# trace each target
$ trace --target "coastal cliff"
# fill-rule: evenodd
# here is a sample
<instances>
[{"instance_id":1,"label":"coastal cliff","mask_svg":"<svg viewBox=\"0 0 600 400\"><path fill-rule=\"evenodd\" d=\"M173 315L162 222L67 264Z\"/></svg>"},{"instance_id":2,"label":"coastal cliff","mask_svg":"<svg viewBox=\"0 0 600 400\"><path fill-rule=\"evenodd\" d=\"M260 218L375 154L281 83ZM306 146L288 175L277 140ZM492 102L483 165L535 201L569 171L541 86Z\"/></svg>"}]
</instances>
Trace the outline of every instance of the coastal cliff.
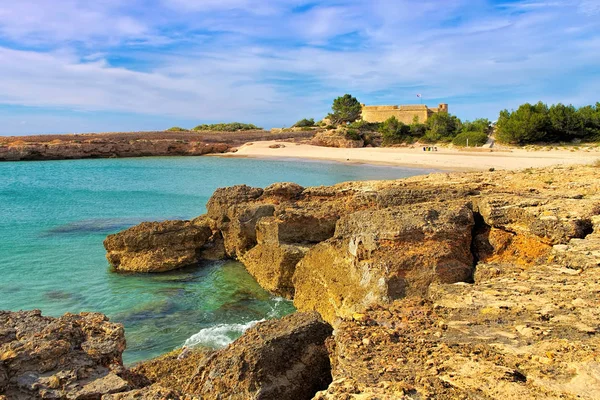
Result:
<instances>
[{"instance_id":1,"label":"coastal cliff","mask_svg":"<svg viewBox=\"0 0 600 400\"><path fill-rule=\"evenodd\" d=\"M196 156L214 153L225 153L244 143L253 141L297 139L312 137L313 133L309 132L290 132L275 134L264 131L230 132L170 132L134 132L87 134L26 136L4 137L0 138L0 161L51 160L97 158L112 158L158 156Z\"/></svg>"},{"instance_id":2,"label":"coastal cliff","mask_svg":"<svg viewBox=\"0 0 600 400\"><path fill-rule=\"evenodd\" d=\"M591 166L565 166L540 169L478 173L443 173L392 181L349 182L331 186L305 188L292 183L278 183L263 189L240 186L218 189L207 203L207 214L193 220L145 223L106 238L107 258L119 272L157 272L196 264L204 258L237 258L264 288L293 300L298 312L281 320L260 323L227 348L205 354L168 356L140 364L132 373L145 377L152 385L140 389L128 384L133 391L105 398L152 398L150 393L171 393L168 398L201 398L219 395L229 398L400 399L495 399L594 399L600 397L600 312L596 306L600 289L600 168ZM288 359L275 365L270 356L281 351ZM269 365L274 369L266 375L261 375Z\"/></svg>"}]
</instances>

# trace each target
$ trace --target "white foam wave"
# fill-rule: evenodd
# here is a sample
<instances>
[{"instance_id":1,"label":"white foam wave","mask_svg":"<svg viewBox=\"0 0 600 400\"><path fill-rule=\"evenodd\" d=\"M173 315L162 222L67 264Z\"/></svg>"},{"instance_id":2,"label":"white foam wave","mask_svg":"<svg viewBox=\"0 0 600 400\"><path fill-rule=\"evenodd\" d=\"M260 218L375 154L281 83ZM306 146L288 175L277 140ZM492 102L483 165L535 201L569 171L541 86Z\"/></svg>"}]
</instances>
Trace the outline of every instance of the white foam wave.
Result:
<instances>
[{"instance_id":1,"label":"white foam wave","mask_svg":"<svg viewBox=\"0 0 600 400\"><path fill-rule=\"evenodd\" d=\"M192 336L185 341L184 346L188 347L203 346L201 347L219 348L224 347L231 343L240 336L248 329L265 320L261 320L251 321L245 324L221 324L211 327L202 329L197 333Z\"/></svg>"}]
</instances>

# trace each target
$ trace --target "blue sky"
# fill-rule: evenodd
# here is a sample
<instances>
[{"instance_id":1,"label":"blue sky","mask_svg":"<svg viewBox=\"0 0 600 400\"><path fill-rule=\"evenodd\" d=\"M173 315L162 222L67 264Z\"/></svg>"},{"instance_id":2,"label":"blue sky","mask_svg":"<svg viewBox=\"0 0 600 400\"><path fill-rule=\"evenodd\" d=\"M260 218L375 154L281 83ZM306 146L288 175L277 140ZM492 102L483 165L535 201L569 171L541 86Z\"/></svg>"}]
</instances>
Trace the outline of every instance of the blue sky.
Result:
<instances>
[{"instance_id":1,"label":"blue sky","mask_svg":"<svg viewBox=\"0 0 600 400\"><path fill-rule=\"evenodd\" d=\"M404 104L417 102L416 93L422 93L425 104L449 103L451 112L466 120L481 117L496 119L499 109L513 108L526 101L564 102L579 106L600 101L600 0L347 0L343 1L263 0L0 0L0 135L44 133L163 129L175 125L192 127L198 124L225 121L251 122L266 127L287 126L304 117L322 118L329 110L333 98L349 92L366 104Z\"/></svg>"}]
</instances>

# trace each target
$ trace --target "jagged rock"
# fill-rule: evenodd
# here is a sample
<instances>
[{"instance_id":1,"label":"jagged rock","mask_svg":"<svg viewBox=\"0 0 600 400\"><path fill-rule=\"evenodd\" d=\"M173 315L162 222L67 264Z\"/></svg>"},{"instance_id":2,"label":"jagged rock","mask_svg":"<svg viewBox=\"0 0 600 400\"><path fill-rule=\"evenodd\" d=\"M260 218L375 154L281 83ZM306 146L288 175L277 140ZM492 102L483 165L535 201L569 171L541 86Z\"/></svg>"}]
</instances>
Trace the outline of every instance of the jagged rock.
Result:
<instances>
[{"instance_id":1,"label":"jagged rock","mask_svg":"<svg viewBox=\"0 0 600 400\"><path fill-rule=\"evenodd\" d=\"M304 257L312 245L333 236L337 216L317 215L306 213L284 212L275 217L264 217L256 224L256 239L258 244L240 257L246 268L262 287L274 293L287 298L293 298L294 288L292 280L297 263Z\"/></svg>"},{"instance_id":2,"label":"jagged rock","mask_svg":"<svg viewBox=\"0 0 600 400\"><path fill-rule=\"evenodd\" d=\"M293 280L295 291L294 303L299 310L317 310L326 320L333 322L337 316L348 316L374 304L381 304L413 294L424 293L431 282L450 283L469 280L473 269L473 259L470 251L471 233L474 224L472 212L465 204L460 202L452 204L431 204L391 208L382 210L357 212L343 218L338 222L334 238L317 245L298 263Z\"/></svg>"},{"instance_id":3,"label":"jagged rock","mask_svg":"<svg viewBox=\"0 0 600 400\"><path fill-rule=\"evenodd\" d=\"M298 198L305 188L295 183L289 182L282 182L280 183L275 183L265 188L263 195L266 197L278 197L284 200L294 200Z\"/></svg>"},{"instance_id":4,"label":"jagged rock","mask_svg":"<svg viewBox=\"0 0 600 400\"><path fill-rule=\"evenodd\" d=\"M240 258L247 270L263 288L273 293L289 299L293 298L294 292L294 286L292 279L298 262L305 256L310 248L306 246L266 243L254 247Z\"/></svg>"},{"instance_id":5,"label":"jagged rock","mask_svg":"<svg viewBox=\"0 0 600 400\"><path fill-rule=\"evenodd\" d=\"M186 392L190 387L191 382L199 371L199 366L203 364L212 352L203 348L191 349L186 347L182 349L178 349L153 359L142 362L136 365L132 368L132 372L146 377L149 381L158 386L175 390L181 393Z\"/></svg>"},{"instance_id":6,"label":"jagged rock","mask_svg":"<svg viewBox=\"0 0 600 400\"><path fill-rule=\"evenodd\" d=\"M30 399L44 398L61 399L99 399L102 394L113 393L132 389L127 374L122 374L122 360L121 355L125 348L125 339L122 325L109 322L104 315L95 313L67 314L59 318L44 317L39 310L33 311L10 312L0 311L0 366L0 395L5 394L7 398Z\"/></svg>"},{"instance_id":7,"label":"jagged rock","mask_svg":"<svg viewBox=\"0 0 600 400\"><path fill-rule=\"evenodd\" d=\"M181 396L177 391L159 386L160 385L152 385L152 386L123 393L113 394L107 394L102 397L102 400L135 400L139 399L148 400L181 400L193 399L190 397Z\"/></svg>"},{"instance_id":8,"label":"jagged rock","mask_svg":"<svg viewBox=\"0 0 600 400\"><path fill-rule=\"evenodd\" d=\"M317 313L296 313L278 320L266 321L247 331L242 337L226 348L213 354L201 367L198 375L194 377L187 392L205 399L233 399L292 400L311 399L316 392L326 388L331 381L329 358L324 343L325 339L331 335L333 329L320 318Z\"/></svg>"},{"instance_id":9,"label":"jagged rock","mask_svg":"<svg viewBox=\"0 0 600 400\"><path fill-rule=\"evenodd\" d=\"M146 222L116 234L108 236L104 242L109 263L118 271L137 272L163 272L194 264L199 261L203 249L213 234L211 229L204 219L190 221L180 221Z\"/></svg>"}]
</instances>

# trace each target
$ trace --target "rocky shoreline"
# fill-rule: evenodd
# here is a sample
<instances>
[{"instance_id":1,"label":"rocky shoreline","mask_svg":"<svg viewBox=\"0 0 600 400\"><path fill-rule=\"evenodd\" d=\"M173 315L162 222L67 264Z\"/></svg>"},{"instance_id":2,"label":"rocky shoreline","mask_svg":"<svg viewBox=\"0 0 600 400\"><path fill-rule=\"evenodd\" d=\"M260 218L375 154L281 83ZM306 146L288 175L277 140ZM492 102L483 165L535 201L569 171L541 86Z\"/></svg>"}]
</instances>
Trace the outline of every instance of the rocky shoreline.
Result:
<instances>
[{"instance_id":1,"label":"rocky shoreline","mask_svg":"<svg viewBox=\"0 0 600 400\"><path fill-rule=\"evenodd\" d=\"M186 132L134 132L91 134L20 136L10 137L0 137L0 161L27 161L102 158L144 157L151 156L197 156L206 154L223 153L231 151L241 144L254 141L271 140L286 140L307 139L313 136L313 132L290 132L272 133L265 131L231 132L210 132L206 133Z\"/></svg>"},{"instance_id":2,"label":"rocky shoreline","mask_svg":"<svg viewBox=\"0 0 600 400\"><path fill-rule=\"evenodd\" d=\"M18 393L25 398L103 398L362 399L577 399L600 398L600 311L596 306L600 291L600 168L591 165L477 173L434 174L395 181L350 182L327 187L304 188L292 183L274 184L264 189L241 186L218 189L207 203L207 214L190 221L147 222L106 238L107 260L120 272L159 272L195 264L203 259L237 258L265 289L293 300L298 312L281 320L262 322L225 349L214 352L181 351L139 365L131 371L123 367L118 354L98 352L85 334L54 335L54 330L27 322L30 317L17 313L0 313L0 396ZM58 340L73 351L79 351L96 375L80 373L77 364L46 364L51 344ZM120 335L106 337L106 328L96 329L94 339L114 344L108 348L121 350L122 327L112 324ZM99 388L107 377L118 384L85 396L77 393L92 384ZM47 325L60 324L61 319L88 318L84 315L63 317ZM34 338L40 341L33 350L27 346ZM23 378L24 370L38 375ZM83 326L81 322L69 322L72 327Z\"/></svg>"}]
</instances>

